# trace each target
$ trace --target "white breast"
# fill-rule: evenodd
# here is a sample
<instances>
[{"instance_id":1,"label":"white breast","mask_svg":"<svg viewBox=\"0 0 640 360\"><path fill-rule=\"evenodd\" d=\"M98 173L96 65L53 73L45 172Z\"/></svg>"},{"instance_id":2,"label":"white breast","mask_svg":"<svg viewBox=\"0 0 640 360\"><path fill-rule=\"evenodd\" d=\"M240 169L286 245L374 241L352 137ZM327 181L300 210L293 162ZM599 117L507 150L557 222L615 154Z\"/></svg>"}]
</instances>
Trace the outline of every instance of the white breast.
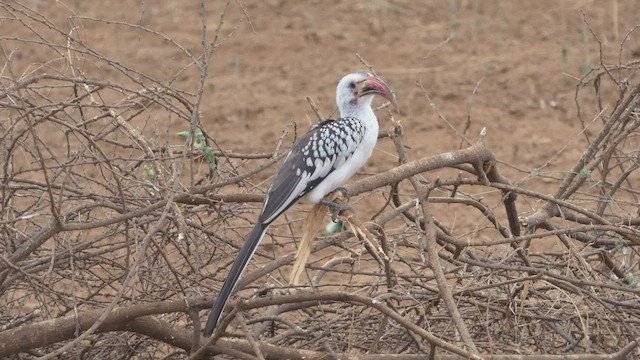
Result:
<instances>
[{"instance_id":1,"label":"white breast","mask_svg":"<svg viewBox=\"0 0 640 360\"><path fill-rule=\"evenodd\" d=\"M329 175L311 191L302 198L301 202L317 204L327 195L343 184L352 176L364 165L371 155L376 144L378 133L378 125L376 120L372 123L368 124L363 140L351 157Z\"/></svg>"}]
</instances>

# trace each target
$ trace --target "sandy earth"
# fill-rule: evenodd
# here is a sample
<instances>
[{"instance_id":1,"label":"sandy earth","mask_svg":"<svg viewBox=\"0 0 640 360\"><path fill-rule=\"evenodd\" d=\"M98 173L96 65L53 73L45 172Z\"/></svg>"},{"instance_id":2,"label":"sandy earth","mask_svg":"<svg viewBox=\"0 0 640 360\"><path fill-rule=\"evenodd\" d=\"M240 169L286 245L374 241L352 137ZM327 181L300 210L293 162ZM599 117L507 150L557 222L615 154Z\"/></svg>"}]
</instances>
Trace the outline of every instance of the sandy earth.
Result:
<instances>
[{"instance_id":1,"label":"sandy earth","mask_svg":"<svg viewBox=\"0 0 640 360\"><path fill-rule=\"evenodd\" d=\"M582 20L581 8L602 43L607 61L616 62L620 41L634 24L634 1L442 1L438 2L368 1L361 2L319 1L244 1L250 20L239 21L243 14L237 3L232 2L225 16L221 34L225 41L217 49L211 61L202 110L204 126L224 149L240 152L271 151L287 123L296 122L301 131L316 120L304 97L312 97L326 117L334 111L334 88L338 79L347 72L365 70L355 54L359 54L396 90L402 113L395 117L404 125L413 158L458 148L461 141L434 109L460 132L470 114L469 139L473 141L482 127L488 128L487 143L501 161L517 166L525 172L510 171L513 181L524 178L528 171L547 163L580 129L573 100L578 77L585 68L598 63L598 42L592 38ZM144 26L163 34L198 56L202 36L198 2L167 1L155 4L137 1L70 2L67 9L58 2L30 1L30 6L49 17L64 29L70 29L69 14L127 22ZM193 66L175 76L189 61L175 46L157 36L121 25L108 25L86 19L73 18L86 42L102 53L144 73L193 93L199 79ZM394 164L396 159L384 155L393 145L382 142L365 171L384 169ZM551 167L561 169L572 163L582 149L569 147ZM224 2L210 2L208 12L210 35L214 31ZM638 41L631 37L622 53L622 62L630 60L634 51L640 51ZM51 54L32 53L26 59L36 63ZM118 78L110 69L96 69L106 79ZM432 107L415 82L420 82L433 102ZM587 111L589 120L594 114Z\"/></svg>"},{"instance_id":2,"label":"sandy earth","mask_svg":"<svg viewBox=\"0 0 640 360\"><path fill-rule=\"evenodd\" d=\"M347 72L367 70L357 57L359 53L396 91L401 112L394 117L403 125L410 158L414 159L459 148L468 121L467 140L475 142L482 127L487 127L486 143L495 154L502 172L512 181L535 191L551 193L583 152L586 143L574 98L581 75L600 63L599 46L607 63L627 62L640 54L640 44L635 35L625 36L635 26L637 5L634 1L484 1L456 0L435 2L371 1L257 1L229 2L208 71L201 110L203 126L223 150L239 153L272 152L287 126L295 122L298 135L318 120L305 98L312 97L324 117L335 115L335 84ZM23 3L66 33L74 34L98 54L140 73L135 78L147 87L156 85L150 79L195 95L201 74L186 53L196 58L201 55L202 31L199 2L90 1L54 2L33 0ZM71 73L63 56L45 47L5 40L4 52L13 51L13 72L26 77L30 72ZM183 120L147 117L143 131L157 143L185 144L175 133L188 129ZM141 87L110 67L86 57L76 59L85 73L95 79ZM398 164L392 142L383 139L362 173L376 173ZM592 135L598 130L592 86L581 89L580 102L584 122L592 126L585 132ZM434 214L451 227L458 224L476 225L477 219L467 219L457 208L437 207ZM212 42L226 1L207 2L207 41ZM27 39L35 36L6 22L0 23L1 33ZM120 100L123 94L103 91L100 95L105 102ZM537 203L521 202L519 210L522 214L533 212ZM605 92L604 105L610 112L615 97ZM380 115L381 130L391 127L387 114ZM52 32L50 40L65 44L67 39ZM285 148L292 143L292 131L282 143ZM263 190L269 185L255 180Z\"/></svg>"},{"instance_id":3,"label":"sandy earth","mask_svg":"<svg viewBox=\"0 0 640 360\"><path fill-rule=\"evenodd\" d=\"M637 23L635 1L484 1L456 0L435 2L371 1L354 2L259 0L228 3L208 70L201 109L203 127L223 150L238 153L272 152L286 128L290 130L282 145L287 148L294 138L289 124L296 123L298 135L318 120L305 98L312 97L324 117L335 116L335 84L347 72L367 70L356 55L361 55L396 92L401 112L393 116L403 125L410 158L414 159L461 148L461 135L469 123L465 138L474 143L481 129L487 127L486 143L495 154L501 170L511 181L534 191L553 194L564 174L584 151L586 144L574 97L581 75L600 63L599 46L606 63L628 62L640 54L640 44L635 35L625 36ZM199 2L90 1L56 2L32 0L24 4L66 33L74 34L98 54L138 72L136 85L112 67L88 57L75 59L88 77L137 88L156 85L153 80L195 95L201 75L187 53L198 59L202 51L202 27ZM43 47L5 40L5 52L15 50L12 64L14 73L26 76L31 72L70 73L65 56ZM159 118L145 117L143 132L156 143L182 146L185 142L176 133L187 129L187 123L162 114ZM398 164L393 143L384 138L361 173L370 174L388 169ZM436 217L450 228L466 224L471 232L481 219L467 217L463 207L438 206L433 210ZM580 104L588 135L598 131L592 85L581 89ZM213 41L226 1L207 2L207 41ZM18 30L0 22L0 31L21 38L35 38L22 27ZM122 100L123 94L104 91L99 95L105 102ZM537 202L520 201L521 215L535 211ZM365 197L359 211L368 217L371 200ZM604 93L604 105L610 111L616 96ZM382 130L391 127L387 114L379 116ZM51 31L50 41L66 44L65 38ZM253 181L264 191L270 182L254 177ZM493 190L491 206L500 207L499 193ZM66 152L63 144L52 138L51 144ZM442 175L439 171L426 175L430 180Z\"/></svg>"}]
</instances>

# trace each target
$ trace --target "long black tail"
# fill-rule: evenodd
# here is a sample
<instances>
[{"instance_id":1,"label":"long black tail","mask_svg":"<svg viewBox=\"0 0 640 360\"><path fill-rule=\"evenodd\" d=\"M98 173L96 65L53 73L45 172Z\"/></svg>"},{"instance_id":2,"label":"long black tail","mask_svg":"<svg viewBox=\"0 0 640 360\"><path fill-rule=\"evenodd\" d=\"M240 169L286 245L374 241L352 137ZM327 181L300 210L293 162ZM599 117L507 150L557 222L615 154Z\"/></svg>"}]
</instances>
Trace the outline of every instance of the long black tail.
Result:
<instances>
[{"instance_id":1,"label":"long black tail","mask_svg":"<svg viewBox=\"0 0 640 360\"><path fill-rule=\"evenodd\" d=\"M204 336L208 337L212 334L229 299L244 270L255 252L269 225L258 222L247 237L243 246L240 250L217 298L213 306L204 331Z\"/></svg>"}]
</instances>

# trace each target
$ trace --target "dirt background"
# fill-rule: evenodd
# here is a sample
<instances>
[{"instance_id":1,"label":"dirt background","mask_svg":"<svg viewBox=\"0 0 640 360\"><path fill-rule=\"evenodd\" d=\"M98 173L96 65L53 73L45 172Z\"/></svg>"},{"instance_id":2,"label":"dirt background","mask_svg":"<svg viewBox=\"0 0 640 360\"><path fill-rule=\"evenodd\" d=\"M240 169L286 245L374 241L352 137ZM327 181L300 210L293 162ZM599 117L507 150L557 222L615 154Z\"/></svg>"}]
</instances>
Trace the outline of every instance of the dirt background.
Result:
<instances>
[{"instance_id":1,"label":"dirt background","mask_svg":"<svg viewBox=\"0 0 640 360\"><path fill-rule=\"evenodd\" d=\"M486 144L495 154L505 176L522 187L544 193L551 192L584 151L587 141L583 134L597 134L599 124L592 87L579 87L581 77L602 62L610 64L625 63L640 56L640 44L635 33L626 37L638 22L636 0L566 1L451 0L447 1L255 1L207 2L207 41L217 43L209 66L201 109L202 126L222 150L234 153L260 153L273 151L286 128L295 122L298 135L318 120L305 99L311 97L325 117L335 115L335 84L345 73L366 70L357 53L396 91L401 112L393 116L403 125L410 158L414 159L461 148L461 133L473 143L484 126L487 130ZM81 1L58 2L33 0L22 4L48 18L53 26L75 35L104 59L112 59L111 66L78 57L82 68L90 78L137 87L161 84L195 95L201 74L192 61L203 53L200 1ZM64 51L56 52L51 47L26 45L35 38L26 24L16 31L0 21L5 59L11 52L12 70L20 79L39 72L70 74ZM142 132L156 143L182 147L185 141L175 133L189 129L182 118L150 117L140 124ZM392 141L383 139L360 175L381 172L398 164ZM468 219L460 207L438 206L433 213L449 228L462 225L477 226L478 218ZM602 97L607 114L614 107L617 93L605 88ZM381 199L366 197L356 209L362 214L375 210L367 206ZM518 204L522 216L537 209L537 203L524 201ZM105 91L100 94L105 103L123 98L121 93ZM237 231L237 242L255 217L253 213L242 219L243 228ZM120 66L138 71L135 81L116 70ZM555 238L533 244L539 249L559 245ZM251 180L264 192L270 183L259 176ZM391 127L387 115L379 116L382 130ZM499 192L492 189L493 206L499 207ZM54 148L59 133L51 133L50 142ZM213 38L226 6L218 38ZM283 144L288 147L294 134L290 132ZM223 280L225 272L219 272L216 277ZM576 95L582 112L579 118ZM438 173L425 175L436 179Z\"/></svg>"},{"instance_id":2,"label":"dirt background","mask_svg":"<svg viewBox=\"0 0 640 360\"><path fill-rule=\"evenodd\" d=\"M271 152L289 124L296 123L299 134L317 121L305 97L313 98L324 117L335 115L334 87L344 73L367 70L357 57L358 53L395 89L402 112L394 117L403 124L412 159L460 148L460 135L469 124L466 136L473 143L482 127L488 128L487 144L502 164L502 171L511 181L535 191L551 192L586 148L582 122L589 124L597 115L592 87L581 89L582 123L577 115L576 90L582 76L600 63L601 46L604 63L624 63L640 53L640 45L635 36L625 37L637 22L635 1L459 1L290 1L268 0L236 2L229 3L209 68L201 111L203 126L223 150L238 153ZM195 94L200 76L197 68L176 43L197 58L202 52L202 27L199 2L77 1L68 3L33 1L30 6L65 31L73 30L98 53L168 85ZM144 124L146 133L160 143L184 145L176 133L187 129L185 122L159 117ZM391 141L382 141L361 173L376 173L398 164ZM52 54L39 50L23 53L26 71L42 71L31 64L42 62L50 70L65 72L66 62L51 61ZM467 220L460 208L439 207L435 214L452 228L458 225L477 226L475 218ZM82 63L86 72L110 82L131 82L111 67ZM211 43L226 1L207 3L208 35ZM522 203L519 210L523 215L535 211L536 203ZM380 117L382 130L390 126L387 116ZM610 109L617 94L610 94L611 103L602 104ZM256 184L265 190L269 183L257 180ZM140 75L139 83L154 85ZM164 38L141 28L164 34ZM591 127L586 134L598 132Z\"/></svg>"},{"instance_id":3,"label":"dirt background","mask_svg":"<svg viewBox=\"0 0 640 360\"><path fill-rule=\"evenodd\" d=\"M244 1L245 13L235 1L228 6L221 32L224 42L216 49L210 66L202 110L204 126L223 149L244 153L271 151L284 128L293 121L301 131L317 121L304 97L313 98L325 117L335 111L334 86L346 72L366 70L355 54L360 54L396 91L402 113L396 116L407 131L406 141L414 158L458 148L461 140L442 118L462 133L469 117L471 126L467 136L473 142L482 126L488 129L487 143L501 161L517 166L508 173L513 182L528 181L533 168L548 174L564 170L574 162L584 145L579 141L563 149L581 130L574 100L578 80L588 69L599 64L599 43L592 36L583 20L582 9L590 26L602 43L606 62L628 61L640 52L640 42L630 36L620 54L620 44L637 20L634 1L442 1ZM201 53L202 31L199 2L91 1L60 2L33 1L25 3L63 29L76 28L89 45L104 55L150 76L194 94L199 78L197 70L179 50L167 40L132 27L114 23L107 24L89 19L94 18L140 25L163 34L197 56ZM391 167L397 160L385 154L392 149L392 143L383 141L364 170L374 172ZM32 71L34 63L50 61L50 53L19 52L26 71ZM209 36L213 36L224 1L208 3ZM174 132L184 130L184 124L164 123L158 118L157 128L168 126L166 142L180 143ZM117 81L119 75L111 68L95 68L105 80ZM423 86L434 105L430 105L417 83ZM587 110L584 115L589 121L596 114ZM246 13L251 21L240 20ZM389 123L381 122L381 128L387 128ZM56 62L46 65L55 69Z\"/></svg>"}]
</instances>

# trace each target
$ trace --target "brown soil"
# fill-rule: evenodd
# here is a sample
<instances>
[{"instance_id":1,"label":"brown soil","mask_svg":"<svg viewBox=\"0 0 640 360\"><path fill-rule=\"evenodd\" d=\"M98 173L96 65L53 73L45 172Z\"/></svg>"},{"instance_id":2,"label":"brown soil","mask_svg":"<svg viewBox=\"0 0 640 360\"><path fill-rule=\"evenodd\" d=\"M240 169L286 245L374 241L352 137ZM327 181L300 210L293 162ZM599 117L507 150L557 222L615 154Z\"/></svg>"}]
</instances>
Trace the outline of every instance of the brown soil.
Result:
<instances>
[{"instance_id":1,"label":"brown soil","mask_svg":"<svg viewBox=\"0 0 640 360\"><path fill-rule=\"evenodd\" d=\"M202 109L204 126L222 148L239 152L271 151L286 125L294 121L302 131L316 120L304 97L312 97L326 117L334 112L334 85L344 73L366 69L355 55L359 54L396 90L402 113L395 116L405 127L412 157L418 157L459 148L460 140L438 113L461 133L469 117L472 123L466 137L473 142L482 126L488 129L487 142L499 159L523 170L510 172L513 180L524 178L530 170L541 166L561 151L561 156L546 169L566 169L582 151L580 145L561 150L580 130L574 99L577 81L585 69L599 64L598 44L584 25L580 9L586 14L589 24L600 40L608 62L615 62L622 39L634 24L634 1L481 1L414 2L374 1L367 2L270 0L245 3L250 20L237 24L243 13L234 2L225 16L221 37L227 39L217 48L210 66ZM68 17L72 11L77 15L139 24L163 34L198 56L202 39L197 2L79 1L71 3L68 8L56 2L33 1L33 7L65 30L72 28ZM166 41L129 27L73 18L86 42L105 55L155 78L175 84L193 93L199 79L193 66L176 76L188 60ZM391 144L382 142L365 170L370 172L391 167L396 159L385 155ZM210 37L217 25L222 2L208 9ZM630 60L640 45L633 36L622 51L622 62ZM25 66L48 59L51 54L22 54ZM106 70L103 78L115 81L118 75ZM415 82L420 82L434 105L430 104ZM175 130L183 130L183 124L175 124ZM586 118L590 120L595 115L587 111Z\"/></svg>"},{"instance_id":2,"label":"brown soil","mask_svg":"<svg viewBox=\"0 0 640 360\"><path fill-rule=\"evenodd\" d=\"M366 70L355 54L360 54L396 91L402 112L395 118L404 125L411 157L415 158L460 148L461 140L452 127L461 134L470 120L466 138L473 142L483 126L488 130L487 143L499 160L515 167L503 169L508 178L538 191L546 191L544 178L530 173L558 177L574 163L585 147L574 99L578 80L588 69L599 64L599 44L583 21L582 10L602 45L607 63L617 63L621 40L635 24L633 1L594 2L590 1L488 1L408 2L376 1L366 2L314 1L296 2L273 0L245 4L250 21L241 21L244 12L234 3L228 8L220 36L224 41L217 49L210 64L202 110L204 127L224 150L245 153L272 151L286 126L294 121L301 132L317 121L305 98L311 96L324 116L335 115L334 88L338 79L347 72ZM74 22L90 45L104 55L155 78L172 84L194 93L200 76L193 65L176 75L190 61L167 41L134 28L75 18ZM163 34L197 56L201 53L201 29L199 3L170 1L152 5L135 1L91 2L75 2L70 9L38 2L37 9L64 29L72 27L67 18L71 10L78 15L138 24ZM392 167L397 161L390 141L382 141L363 171L371 173ZM167 142L181 144L175 133L185 129L185 123L157 122L156 128L167 134ZM223 4L210 4L208 11L210 41L213 36ZM620 61L629 61L640 45L632 36L626 42ZM582 103L585 121L590 121L597 113ZM115 82L120 75L107 68L102 76ZM50 54L33 54L27 63ZM383 121L381 129L391 125ZM576 136L577 141L564 148Z\"/></svg>"}]
</instances>

